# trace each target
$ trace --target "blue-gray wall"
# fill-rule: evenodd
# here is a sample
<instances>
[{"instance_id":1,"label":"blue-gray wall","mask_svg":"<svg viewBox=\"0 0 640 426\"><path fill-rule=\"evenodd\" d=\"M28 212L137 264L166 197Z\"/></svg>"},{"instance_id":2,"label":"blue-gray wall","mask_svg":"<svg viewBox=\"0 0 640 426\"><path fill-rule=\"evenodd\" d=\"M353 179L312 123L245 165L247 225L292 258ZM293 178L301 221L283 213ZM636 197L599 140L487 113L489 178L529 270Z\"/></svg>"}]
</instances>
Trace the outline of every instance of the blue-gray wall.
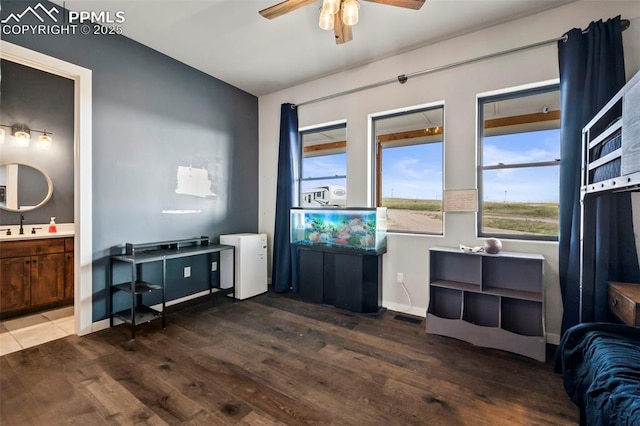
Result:
<instances>
[{"instance_id":1,"label":"blue-gray wall","mask_svg":"<svg viewBox=\"0 0 640 426\"><path fill-rule=\"evenodd\" d=\"M220 234L240 232L256 232L258 221L258 100L251 95L127 38L116 35L21 35L2 35L6 41L67 61L92 70L93 86L93 195L94 322L108 316L108 286L107 277L108 257L115 248L127 242L137 243L186 238L203 235L212 236L215 242ZM208 169L212 183L211 191L217 196L205 198L176 194L178 166ZM177 297L203 289L202 284L192 280L179 279L180 267L169 291ZM3 1L1 15L3 19L10 13L21 13L28 5L35 6L37 1ZM181 215L163 213L163 210L188 210L201 212ZM49 8L54 4L40 2Z\"/></svg>"},{"instance_id":2,"label":"blue-gray wall","mask_svg":"<svg viewBox=\"0 0 640 426\"><path fill-rule=\"evenodd\" d=\"M47 204L35 210L24 213L26 224L47 224L51 216L55 216L58 223L70 223L74 221L74 143L73 139L74 123L74 82L68 79L8 61L2 60L0 64L0 123L10 125L18 124L27 126L32 129L51 131L54 141L50 149L44 150L37 147L38 138L42 133L32 132L29 147L17 147L11 136L11 129L4 127L6 140L0 147L0 162L17 162L30 164L39 168L51 178L54 188L52 197ZM32 197L33 187L26 182L20 171L19 183L19 203L23 205L33 205L44 199L41 193L36 198ZM0 225L14 225L20 223L19 214L2 210L0 214ZM40 189L44 188L44 179L42 179Z\"/></svg>"}]
</instances>

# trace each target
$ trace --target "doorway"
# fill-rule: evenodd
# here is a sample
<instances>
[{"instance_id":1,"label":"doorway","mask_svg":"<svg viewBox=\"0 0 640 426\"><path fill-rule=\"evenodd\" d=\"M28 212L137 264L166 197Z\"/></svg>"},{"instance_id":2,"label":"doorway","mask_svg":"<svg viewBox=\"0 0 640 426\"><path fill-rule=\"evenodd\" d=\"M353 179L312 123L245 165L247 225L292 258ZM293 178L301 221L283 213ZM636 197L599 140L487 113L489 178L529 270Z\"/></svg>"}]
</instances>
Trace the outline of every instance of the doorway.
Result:
<instances>
[{"instance_id":1,"label":"doorway","mask_svg":"<svg viewBox=\"0 0 640 426\"><path fill-rule=\"evenodd\" d=\"M92 79L90 70L35 51L0 40L0 58L24 65L56 75L64 77L74 81L74 185L74 324L73 329L75 334L82 335L92 332L92 183L91 163L92 159Z\"/></svg>"}]
</instances>

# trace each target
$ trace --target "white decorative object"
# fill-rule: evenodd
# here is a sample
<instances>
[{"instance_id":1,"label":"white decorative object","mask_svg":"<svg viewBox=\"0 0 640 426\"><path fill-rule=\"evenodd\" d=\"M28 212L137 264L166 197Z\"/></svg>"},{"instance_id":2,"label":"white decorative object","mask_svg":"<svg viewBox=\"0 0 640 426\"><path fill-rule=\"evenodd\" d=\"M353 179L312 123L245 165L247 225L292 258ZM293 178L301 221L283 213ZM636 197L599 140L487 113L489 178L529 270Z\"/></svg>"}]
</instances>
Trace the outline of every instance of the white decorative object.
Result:
<instances>
[{"instance_id":1,"label":"white decorative object","mask_svg":"<svg viewBox=\"0 0 640 426\"><path fill-rule=\"evenodd\" d=\"M472 247L463 245L464 244L460 244L459 247L462 252L467 253L476 253L480 252L484 250L483 247L479 246Z\"/></svg>"}]
</instances>

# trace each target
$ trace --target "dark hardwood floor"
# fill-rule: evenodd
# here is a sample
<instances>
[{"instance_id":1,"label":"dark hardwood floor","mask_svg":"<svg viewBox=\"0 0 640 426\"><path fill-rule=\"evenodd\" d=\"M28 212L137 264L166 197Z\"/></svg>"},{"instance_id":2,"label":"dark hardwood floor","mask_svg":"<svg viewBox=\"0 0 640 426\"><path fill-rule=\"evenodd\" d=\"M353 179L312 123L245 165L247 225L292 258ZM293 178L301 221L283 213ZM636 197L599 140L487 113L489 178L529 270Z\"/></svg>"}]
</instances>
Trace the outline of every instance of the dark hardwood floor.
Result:
<instances>
[{"instance_id":1,"label":"dark hardwood floor","mask_svg":"<svg viewBox=\"0 0 640 426\"><path fill-rule=\"evenodd\" d=\"M170 424L199 425L240 424L433 425L576 425L579 415L562 388L561 378L553 373L551 360L545 364L512 354L479 348L453 339L424 334L424 321L414 324L394 319L395 312L386 312L377 318L356 315L270 293L237 303L219 299L169 313L166 330L157 322L140 327L135 341L129 341L129 327L124 325L80 338L73 336L0 357L0 425L116 424Z\"/></svg>"}]
</instances>

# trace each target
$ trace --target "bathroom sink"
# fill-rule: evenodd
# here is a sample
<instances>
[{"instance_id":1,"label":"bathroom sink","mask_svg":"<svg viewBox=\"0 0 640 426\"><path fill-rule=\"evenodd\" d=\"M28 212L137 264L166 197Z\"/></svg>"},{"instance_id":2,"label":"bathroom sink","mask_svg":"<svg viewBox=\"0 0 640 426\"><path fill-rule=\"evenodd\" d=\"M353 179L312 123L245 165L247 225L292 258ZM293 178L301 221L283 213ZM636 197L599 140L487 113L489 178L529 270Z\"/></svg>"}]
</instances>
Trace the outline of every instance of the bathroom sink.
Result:
<instances>
[{"instance_id":1,"label":"bathroom sink","mask_svg":"<svg viewBox=\"0 0 640 426\"><path fill-rule=\"evenodd\" d=\"M19 234L19 225L0 226L0 242L5 241L10 241L34 239L47 238L54 238L74 236L75 231L75 227L73 223L68 223L64 224L57 224L57 233L48 233L48 224L28 224L23 226L24 234ZM11 229L11 235L6 235L6 229ZM35 234L31 230L35 228Z\"/></svg>"}]
</instances>

